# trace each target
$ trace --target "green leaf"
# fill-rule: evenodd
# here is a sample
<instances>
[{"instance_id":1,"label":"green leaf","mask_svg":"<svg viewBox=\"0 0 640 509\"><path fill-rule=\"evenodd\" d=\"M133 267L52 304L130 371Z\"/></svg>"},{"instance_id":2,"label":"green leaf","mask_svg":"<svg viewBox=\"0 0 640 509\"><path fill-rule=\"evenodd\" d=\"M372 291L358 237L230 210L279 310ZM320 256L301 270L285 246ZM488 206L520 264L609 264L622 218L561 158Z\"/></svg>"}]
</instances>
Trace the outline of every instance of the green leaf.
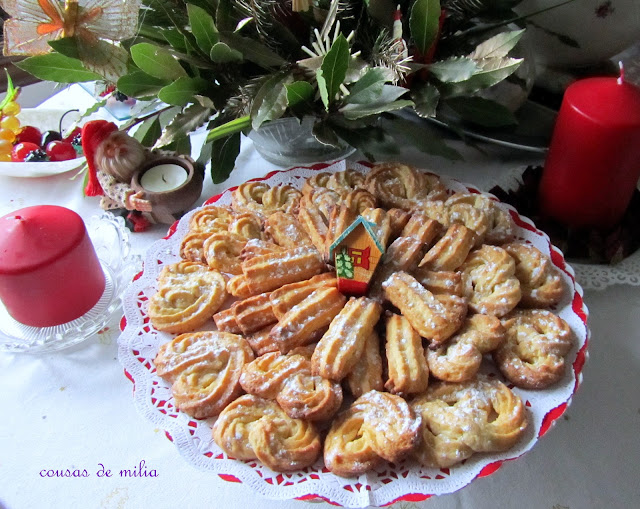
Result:
<instances>
[{"instance_id":1,"label":"green leaf","mask_svg":"<svg viewBox=\"0 0 640 509\"><path fill-rule=\"evenodd\" d=\"M439 29L439 20L441 12L440 0L416 0L412 7L409 22L411 35L418 51L422 55L426 54L437 38Z\"/></svg>"},{"instance_id":2,"label":"green leaf","mask_svg":"<svg viewBox=\"0 0 640 509\"><path fill-rule=\"evenodd\" d=\"M162 133L162 129L158 117L150 117L138 126L138 129L133 133L133 137L139 141L145 147L152 147Z\"/></svg>"},{"instance_id":3,"label":"green leaf","mask_svg":"<svg viewBox=\"0 0 640 509\"><path fill-rule=\"evenodd\" d=\"M167 49L148 43L139 43L130 48L131 56L134 62L140 69L148 74L157 78L169 80L175 80L188 74L186 72L175 57Z\"/></svg>"},{"instance_id":4,"label":"green leaf","mask_svg":"<svg viewBox=\"0 0 640 509\"><path fill-rule=\"evenodd\" d=\"M245 129L251 127L251 119L249 115L232 120L221 125L215 127L209 131L206 140L206 144L228 136L235 133L240 132Z\"/></svg>"},{"instance_id":5,"label":"green leaf","mask_svg":"<svg viewBox=\"0 0 640 509\"><path fill-rule=\"evenodd\" d=\"M293 108L297 105L312 101L315 93L314 87L309 82L303 81L297 81L285 85L287 92L287 100L288 106Z\"/></svg>"},{"instance_id":6,"label":"green leaf","mask_svg":"<svg viewBox=\"0 0 640 509\"><path fill-rule=\"evenodd\" d=\"M283 115L287 107L287 89L284 84L291 81L292 77L288 74L278 73L265 82L256 95L253 101L251 108L252 128L257 130L264 122L279 118Z\"/></svg>"},{"instance_id":7,"label":"green leaf","mask_svg":"<svg viewBox=\"0 0 640 509\"><path fill-rule=\"evenodd\" d=\"M345 79L347 70L349 66L350 53L349 44L343 34L340 34L335 40L329 50L324 57L321 65L322 77L325 81L326 85L327 99L324 106L328 109L330 103L333 101Z\"/></svg>"},{"instance_id":8,"label":"green leaf","mask_svg":"<svg viewBox=\"0 0 640 509\"><path fill-rule=\"evenodd\" d=\"M279 67L287 63L285 59L259 42L255 40L232 33L220 33L220 39L232 48L241 52L244 58L264 68L270 68Z\"/></svg>"},{"instance_id":9,"label":"green leaf","mask_svg":"<svg viewBox=\"0 0 640 509\"><path fill-rule=\"evenodd\" d=\"M209 82L201 78L196 78L182 77L161 89L158 93L158 98L164 102L171 105L183 106L191 102L195 101L194 96L197 94L203 94L209 86Z\"/></svg>"},{"instance_id":10,"label":"green leaf","mask_svg":"<svg viewBox=\"0 0 640 509\"><path fill-rule=\"evenodd\" d=\"M164 149L170 151L185 155L191 155L191 143L189 135L182 135L175 138L172 143L164 147Z\"/></svg>"},{"instance_id":11,"label":"green leaf","mask_svg":"<svg viewBox=\"0 0 640 509\"><path fill-rule=\"evenodd\" d=\"M219 40L219 35L213 17L200 7L192 4L187 4L187 9L191 31L194 35L199 48L207 55L209 55L213 47Z\"/></svg>"},{"instance_id":12,"label":"green leaf","mask_svg":"<svg viewBox=\"0 0 640 509\"><path fill-rule=\"evenodd\" d=\"M468 79L461 82L453 83L445 83L439 88L443 97L466 96L471 95L478 91L492 86L500 82L509 76L517 70L524 59L504 58L488 58L478 62L482 67Z\"/></svg>"},{"instance_id":13,"label":"green leaf","mask_svg":"<svg viewBox=\"0 0 640 509\"><path fill-rule=\"evenodd\" d=\"M101 76L94 72L88 71L79 60L67 57L58 53L48 53L48 54L33 56L14 64L21 69L44 81L52 81L62 83L74 83L101 80Z\"/></svg>"},{"instance_id":14,"label":"green leaf","mask_svg":"<svg viewBox=\"0 0 640 509\"><path fill-rule=\"evenodd\" d=\"M435 117L436 113L436 109L440 99L440 93L437 87L431 83L426 82L411 92L411 97L414 102L414 110L419 116L424 118Z\"/></svg>"},{"instance_id":15,"label":"green leaf","mask_svg":"<svg viewBox=\"0 0 640 509\"><path fill-rule=\"evenodd\" d=\"M214 184L218 184L227 180L235 165L236 159L240 152L241 142L241 137L239 132L226 137L219 139L213 142L212 147L211 170L211 177Z\"/></svg>"},{"instance_id":16,"label":"green leaf","mask_svg":"<svg viewBox=\"0 0 640 509\"><path fill-rule=\"evenodd\" d=\"M185 37L178 30L174 28L168 29L162 29L161 34L166 41L176 50L180 52L187 52L188 50L187 43Z\"/></svg>"},{"instance_id":17,"label":"green leaf","mask_svg":"<svg viewBox=\"0 0 640 509\"><path fill-rule=\"evenodd\" d=\"M149 75L142 71L134 71L120 78L117 82L117 88L126 95L132 97L142 97L156 95L167 83L167 81Z\"/></svg>"},{"instance_id":18,"label":"green leaf","mask_svg":"<svg viewBox=\"0 0 640 509\"><path fill-rule=\"evenodd\" d=\"M478 97L455 97L447 100L446 104L450 107L465 121L470 122L486 127L500 127L513 125L517 125L518 121L512 112L504 106L494 101Z\"/></svg>"},{"instance_id":19,"label":"green leaf","mask_svg":"<svg viewBox=\"0 0 640 509\"><path fill-rule=\"evenodd\" d=\"M49 41L48 44L57 52L61 54L70 58L80 59L80 53L78 47L78 41L76 37L65 37L60 39Z\"/></svg>"},{"instance_id":20,"label":"green leaf","mask_svg":"<svg viewBox=\"0 0 640 509\"><path fill-rule=\"evenodd\" d=\"M479 44L469 57L475 60L490 58L496 58L506 57L510 51L514 48L524 33L525 30L518 30L516 31L502 32Z\"/></svg>"},{"instance_id":21,"label":"green leaf","mask_svg":"<svg viewBox=\"0 0 640 509\"><path fill-rule=\"evenodd\" d=\"M424 121L414 121L403 118L397 115L393 115L392 117L383 119L383 124L387 129L396 139L398 143L410 144L422 152L432 155L442 157L448 160L462 160L463 158L459 152L445 143L439 132Z\"/></svg>"},{"instance_id":22,"label":"green leaf","mask_svg":"<svg viewBox=\"0 0 640 509\"><path fill-rule=\"evenodd\" d=\"M345 99L345 103L350 104L363 104L370 103L376 100L380 95L386 82L390 81L389 70L379 67L375 67L368 70L355 84L350 90L350 94Z\"/></svg>"},{"instance_id":23,"label":"green leaf","mask_svg":"<svg viewBox=\"0 0 640 509\"><path fill-rule=\"evenodd\" d=\"M222 64L223 63L239 62L243 60L243 56L241 52L231 48L224 42L217 42L212 48L210 52L210 57L213 62Z\"/></svg>"},{"instance_id":24,"label":"green leaf","mask_svg":"<svg viewBox=\"0 0 640 509\"><path fill-rule=\"evenodd\" d=\"M237 25L237 19L235 15L235 11L232 0L219 0L215 16L217 27L220 32L233 32Z\"/></svg>"},{"instance_id":25,"label":"green leaf","mask_svg":"<svg viewBox=\"0 0 640 509\"><path fill-rule=\"evenodd\" d=\"M160 148L169 145L181 137L187 135L208 121L212 114L212 109L201 106L200 104L195 103L188 106L183 110L172 118L165 127L161 137L155 143L154 148ZM162 125L164 119L160 119Z\"/></svg>"},{"instance_id":26,"label":"green leaf","mask_svg":"<svg viewBox=\"0 0 640 509\"><path fill-rule=\"evenodd\" d=\"M432 63L428 67L429 71L439 80L443 82L460 82L468 79L480 69L472 59L465 57L453 57L448 59Z\"/></svg>"},{"instance_id":27,"label":"green leaf","mask_svg":"<svg viewBox=\"0 0 640 509\"><path fill-rule=\"evenodd\" d=\"M373 104L347 110L342 110L345 117L350 120L354 120L373 115L378 115L382 113L401 109L406 107L413 106L413 102L410 100L399 100L388 103L386 101L385 103Z\"/></svg>"},{"instance_id":28,"label":"green leaf","mask_svg":"<svg viewBox=\"0 0 640 509\"><path fill-rule=\"evenodd\" d=\"M328 111L329 105L329 97L327 83L323 73L322 69L316 69L316 79L320 96L323 103Z\"/></svg>"}]
</instances>

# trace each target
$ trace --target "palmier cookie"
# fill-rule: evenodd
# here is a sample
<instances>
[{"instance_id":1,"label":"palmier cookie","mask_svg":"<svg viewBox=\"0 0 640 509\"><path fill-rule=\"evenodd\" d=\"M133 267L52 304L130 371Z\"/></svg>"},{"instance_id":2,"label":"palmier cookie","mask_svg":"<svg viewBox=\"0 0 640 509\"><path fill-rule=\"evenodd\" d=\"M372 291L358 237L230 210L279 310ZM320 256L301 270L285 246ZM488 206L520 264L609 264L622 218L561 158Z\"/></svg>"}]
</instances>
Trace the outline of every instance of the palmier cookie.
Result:
<instances>
[{"instance_id":1,"label":"palmier cookie","mask_svg":"<svg viewBox=\"0 0 640 509\"><path fill-rule=\"evenodd\" d=\"M202 264L191 262L178 262L173 264L165 265L159 275L157 292L150 298L148 313L151 323L156 330L177 333L188 332L206 323L222 304L227 294L225 288L225 280L220 273Z\"/></svg>"},{"instance_id":2,"label":"palmier cookie","mask_svg":"<svg viewBox=\"0 0 640 509\"><path fill-rule=\"evenodd\" d=\"M446 468L461 462L476 452L491 452L509 449L521 438L528 424L525 409L520 398L501 382L482 378L462 383L437 382L432 384L424 394L411 401L411 408L423 418L422 438L414 454L420 463L429 467Z\"/></svg>"},{"instance_id":3,"label":"palmier cookie","mask_svg":"<svg viewBox=\"0 0 640 509\"><path fill-rule=\"evenodd\" d=\"M410 210L423 201L430 200L442 200L446 198L446 189L438 177L420 172L415 168L399 163L382 163L374 166L365 178L365 187L376 197L380 204L387 208L400 208L404 210Z\"/></svg>"},{"instance_id":4,"label":"palmier cookie","mask_svg":"<svg viewBox=\"0 0 640 509\"><path fill-rule=\"evenodd\" d=\"M386 318L386 340L385 347L388 366L388 379L384 386L390 393L406 395L421 393L427 389L429 378L429 371L421 338L404 316L390 313Z\"/></svg>"},{"instance_id":5,"label":"palmier cookie","mask_svg":"<svg viewBox=\"0 0 640 509\"><path fill-rule=\"evenodd\" d=\"M563 296L564 290L563 282L558 269L553 264L549 258L533 245L522 242L511 242L501 246L516 262L515 274L520 282L522 296L518 306L525 307L546 308L557 304Z\"/></svg>"},{"instance_id":6,"label":"palmier cookie","mask_svg":"<svg viewBox=\"0 0 640 509\"><path fill-rule=\"evenodd\" d=\"M290 417L311 420L325 420L332 417L338 410L342 402L342 390L339 384L312 374L310 359L304 355L291 353L285 355L273 352L259 357L244 367L240 382L245 392L270 399L275 399L283 409Z\"/></svg>"},{"instance_id":7,"label":"palmier cookie","mask_svg":"<svg viewBox=\"0 0 640 509\"><path fill-rule=\"evenodd\" d=\"M414 278L406 272L395 272L382 284L385 296L394 306L398 308L420 335L430 341L429 347L433 348L447 340L461 325L467 312L467 305L464 299L455 295L435 295L424 287Z\"/></svg>"},{"instance_id":8,"label":"palmier cookie","mask_svg":"<svg viewBox=\"0 0 640 509\"><path fill-rule=\"evenodd\" d=\"M193 362L185 360L182 364L183 369L174 379L171 389L177 408L195 418L207 418L217 415L232 401L242 393L239 381L243 365L253 360L253 352L242 336L216 331L211 331L207 333L198 334L195 340L185 348L185 352L180 352L186 341L179 336L173 346L160 352L159 366L167 366L166 361L170 353L178 357L183 356L192 358ZM169 370L163 373L171 379L176 372ZM195 353L202 350L201 354ZM177 360L173 364L181 362Z\"/></svg>"},{"instance_id":9,"label":"palmier cookie","mask_svg":"<svg viewBox=\"0 0 640 509\"><path fill-rule=\"evenodd\" d=\"M322 445L320 437L313 424L301 419L290 418L275 401L269 400L248 394L238 398L226 407L213 425L212 436L217 445L229 456L241 460L252 460L257 459L274 471L283 472L296 471L312 465L321 453Z\"/></svg>"},{"instance_id":10,"label":"palmier cookie","mask_svg":"<svg viewBox=\"0 0 640 509\"><path fill-rule=\"evenodd\" d=\"M383 366L380 348L380 339L375 329L366 340L364 350L359 360L347 376L345 380L348 388L352 395L357 398L372 390L381 391L385 388L382 376L383 372Z\"/></svg>"},{"instance_id":11,"label":"palmier cookie","mask_svg":"<svg viewBox=\"0 0 640 509\"><path fill-rule=\"evenodd\" d=\"M565 371L565 356L571 348L573 341L573 336L569 325L561 318L547 310L531 309L527 310L516 310L501 320L506 332L506 340L498 349L493 352L493 357L498 367L502 373L510 382L519 387L527 389L543 389L557 382L563 375Z\"/></svg>"},{"instance_id":12,"label":"palmier cookie","mask_svg":"<svg viewBox=\"0 0 640 509\"><path fill-rule=\"evenodd\" d=\"M263 240L264 236L262 230L262 221L258 215L250 212L244 212L246 213L235 214L228 227L228 231L232 234L237 235L248 241L252 239Z\"/></svg>"},{"instance_id":13,"label":"palmier cookie","mask_svg":"<svg viewBox=\"0 0 640 509\"><path fill-rule=\"evenodd\" d=\"M459 269L461 271L469 308L476 313L495 315L501 317L510 312L519 303L521 296L520 282L515 275L515 261L502 247L486 245L471 251L466 259Z\"/></svg>"},{"instance_id":14,"label":"palmier cookie","mask_svg":"<svg viewBox=\"0 0 640 509\"><path fill-rule=\"evenodd\" d=\"M320 253L314 247L301 247L293 249L288 249L268 254L253 257L242 262L242 269L246 282L252 294L256 294L271 291L287 284L308 279L323 272L327 269Z\"/></svg>"},{"instance_id":15,"label":"palmier cookie","mask_svg":"<svg viewBox=\"0 0 640 509\"><path fill-rule=\"evenodd\" d=\"M366 297L350 298L346 304L332 321L327 332L322 336L315 349L311 361L313 373L334 381L341 381L352 369L361 358L365 345L379 319L382 309L379 303Z\"/></svg>"},{"instance_id":16,"label":"palmier cookie","mask_svg":"<svg viewBox=\"0 0 640 509\"><path fill-rule=\"evenodd\" d=\"M228 208L214 205L207 205L197 210L191 217L189 224L189 232L201 232L216 233L229 230L227 229L232 220L233 216L232 212Z\"/></svg>"},{"instance_id":17,"label":"palmier cookie","mask_svg":"<svg viewBox=\"0 0 640 509\"><path fill-rule=\"evenodd\" d=\"M347 168L349 169L332 173L326 183L326 187L335 191L343 196L349 192L364 187L365 178L363 174L352 168Z\"/></svg>"},{"instance_id":18,"label":"palmier cookie","mask_svg":"<svg viewBox=\"0 0 640 509\"><path fill-rule=\"evenodd\" d=\"M206 259L204 253L204 243L213 233L206 231L189 231L184 237L180 246L180 256L183 260L206 264Z\"/></svg>"},{"instance_id":19,"label":"palmier cookie","mask_svg":"<svg viewBox=\"0 0 640 509\"><path fill-rule=\"evenodd\" d=\"M306 179L302 187L301 191L303 196L306 197L316 188L326 188L328 181L332 174L328 172L318 172L311 176Z\"/></svg>"},{"instance_id":20,"label":"palmier cookie","mask_svg":"<svg viewBox=\"0 0 640 509\"><path fill-rule=\"evenodd\" d=\"M335 317L342 309L346 302L346 297L339 292L336 287L321 287L313 292L307 297L288 311L271 330L270 336L278 345L282 353L286 353L299 346L303 346L318 340L320 335L324 333Z\"/></svg>"},{"instance_id":21,"label":"palmier cookie","mask_svg":"<svg viewBox=\"0 0 640 509\"><path fill-rule=\"evenodd\" d=\"M346 410L334 419L325 441L324 454L325 466L336 475L347 477L361 474L374 468L383 461L397 462L402 459L414 449L420 439L421 417L415 414L403 398L389 393L374 391L370 391L359 398Z\"/></svg>"},{"instance_id":22,"label":"palmier cookie","mask_svg":"<svg viewBox=\"0 0 640 509\"><path fill-rule=\"evenodd\" d=\"M193 364L202 362L212 350L212 340L217 333L208 331L203 332L185 333L177 336L172 340L161 345L153 361L156 369L156 374L161 378L172 383L182 371Z\"/></svg>"},{"instance_id":23,"label":"palmier cookie","mask_svg":"<svg viewBox=\"0 0 640 509\"><path fill-rule=\"evenodd\" d=\"M450 382L460 382L472 379L478 372L483 359L483 355L492 351L499 347L505 339L505 330L498 318L490 315L475 314L466 318L461 328L444 344L434 349L429 349L426 356L431 374L438 379Z\"/></svg>"},{"instance_id":24,"label":"palmier cookie","mask_svg":"<svg viewBox=\"0 0 640 509\"><path fill-rule=\"evenodd\" d=\"M241 260L240 256L243 248L246 243L246 239L238 235L227 232L211 234L203 243L203 251L204 257L207 263L211 268L225 273L237 275L242 273Z\"/></svg>"},{"instance_id":25,"label":"palmier cookie","mask_svg":"<svg viewBox=\"0 0 640 509\"><path fill-rule=\"evenodd\" d=\"M293 214L280 211L277 211L267 217L265 221L265 232L270 240L281 247L288 248L292 248L304 246L310 246L313 244L310 237L298 219Z\"/></svg>"}]
</instances>

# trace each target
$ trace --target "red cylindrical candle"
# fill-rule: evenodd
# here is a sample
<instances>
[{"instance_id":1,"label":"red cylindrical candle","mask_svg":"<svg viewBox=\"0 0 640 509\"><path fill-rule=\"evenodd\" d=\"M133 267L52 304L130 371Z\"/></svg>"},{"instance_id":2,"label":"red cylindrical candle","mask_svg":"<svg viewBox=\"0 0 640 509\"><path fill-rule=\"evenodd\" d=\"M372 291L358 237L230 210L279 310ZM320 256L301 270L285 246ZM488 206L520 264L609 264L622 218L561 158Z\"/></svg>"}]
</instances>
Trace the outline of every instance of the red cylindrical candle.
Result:
<instances>
[{"instance_id":1,"label":"red cylindrical candle","mask_svg":"<svg viewBox=\"0 0 640 509\"><path fill-rule=\"evenodd\" d=\"M82 219L78 214L64 207L45 205L25 208L0 218L0 297L8 313L17 321L28 326L43 327L59 325L77 319L91 309L101 297L105 288L105 276Z\"/></svg>"},{"instance_id":2,"label":"red cylindrical candle","mask_svg":"<svg viewBox=\"0 0 640 509\"><path fill-rule=\"evenodd\" d=\"M575 82L566 89L554 129L539 190L540 205L542 214L574 227L608 228L614 226L624 215L640 176L640 89L622 78L587 78Z\"/></svg>"}]
</instances>

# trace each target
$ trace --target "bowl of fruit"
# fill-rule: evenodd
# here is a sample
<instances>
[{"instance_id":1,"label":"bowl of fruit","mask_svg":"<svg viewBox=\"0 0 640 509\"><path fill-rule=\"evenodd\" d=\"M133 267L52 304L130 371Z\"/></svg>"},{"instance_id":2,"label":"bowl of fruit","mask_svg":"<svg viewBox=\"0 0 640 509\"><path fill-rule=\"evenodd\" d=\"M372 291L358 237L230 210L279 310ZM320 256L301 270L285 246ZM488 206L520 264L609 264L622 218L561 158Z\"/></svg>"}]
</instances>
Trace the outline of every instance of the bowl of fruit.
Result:
<instances>
[{"instance_id":1,"label":"bowl of fruit","mask_svg":"<svg viewBox=\"0 0 640 509\"><path fill-rule=\"evenodd\" d=\"M81 168L85 164L80 141L80 128L77 123L81 116L77 110L70 111L38 108L28 109L21 109L18 101L19 89L14 89L10 86L5 97L0 104L0 175L18 177L38 177L54 175Z\"/></svg>"}]
</instances>

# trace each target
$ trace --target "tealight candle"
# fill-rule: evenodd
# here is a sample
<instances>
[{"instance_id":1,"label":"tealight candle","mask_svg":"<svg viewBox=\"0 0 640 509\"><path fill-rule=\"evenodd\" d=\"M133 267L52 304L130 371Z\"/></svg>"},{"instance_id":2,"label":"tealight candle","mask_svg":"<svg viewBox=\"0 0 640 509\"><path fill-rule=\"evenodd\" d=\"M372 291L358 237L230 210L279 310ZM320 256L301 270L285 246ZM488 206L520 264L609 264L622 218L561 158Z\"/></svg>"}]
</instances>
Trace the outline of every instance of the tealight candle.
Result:
<instances>
[{"instance_id":1,"label":"tealight candle","mask_svg":"<svg viewBox=\"0 0 640 509\"><path fill-rule=\"evenodd\" d=\"M572 227L608 228L615 225L624 215L640 176L640 89L621 78L590 78L576 81L566 89L554 129L548 155L545 162L539 192L541 213Z\"/></svg>"},{"instance_id":2,"label":"tealight candle","mask_svg":"<svg viewBox=\"0 0 640 509\"><path fill-rule=\"evenodd\" d=\"M174 190L183 185L188 179L188 173L185 168L176 164L166 163L153 166L144 172L140 178L140 185L146 190L152 192L166 192Z\"/></svg>"},{"instance_id":3,"label":"tealight candle","mask_svg":"<svg viewBox=\"0 0 640 509\"><path fill-rule=\"evenodd\" d=\"M17 322L34 327L47 327L63 324L79 318L91 309L102 297L106 283L105 276L81 217L73 211L59 206L44 205L21 209L0 218L0 299L8 312Z\"/></svg>"}]
</instances>

